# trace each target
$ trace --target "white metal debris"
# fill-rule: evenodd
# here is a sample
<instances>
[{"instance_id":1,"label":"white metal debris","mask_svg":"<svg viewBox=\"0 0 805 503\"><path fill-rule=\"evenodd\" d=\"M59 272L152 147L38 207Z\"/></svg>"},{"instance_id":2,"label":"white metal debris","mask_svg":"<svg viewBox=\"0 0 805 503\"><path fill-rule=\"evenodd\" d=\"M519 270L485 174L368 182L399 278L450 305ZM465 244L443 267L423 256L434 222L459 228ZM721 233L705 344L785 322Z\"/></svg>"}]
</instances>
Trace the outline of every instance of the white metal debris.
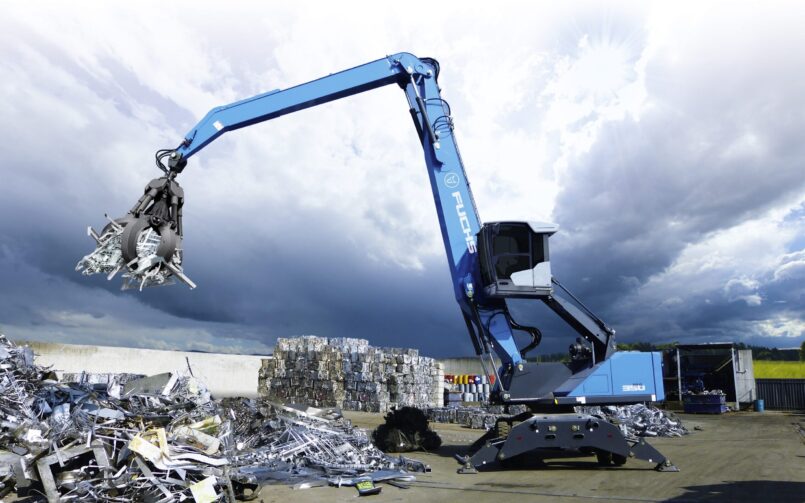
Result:
<instances>
[{"instance_id":1,"label":"white metal debris","mask_svg":"<svg viewBox=\"0 0 805 503\"><path fill-rule=\"evenodd\" d=\"M136 258L127 262L122 251L125 226L133 224L128 218L114 220L110 219L110 223L103 229L100 235L90 226L86 233L96 241L96 250L80 259L75 269L85 275L106 274L108 280L112 280L122 270L123 290L135 288L141 290L146 287L173 285L177 278L193 289L196 285L183 273L182 262L182 249L177 249L167 260L158 254L161 237L154 228L146 227L136 237Z\"/></svg>"},{"instance_id":2,"label":"white metal debris","mask_svg":"<svg viewBox=\"0 0 805 503\"><path fill-rule=\"evenodd\" d=\"M674 413L660 409L656 407L642 404L619 406L581 406L575 408L576 412L592 415L608 420L618 425L624 435L628 438L638 436L652 436L675 437L689 434L688 430L682 425L682 421Z\"/></svg>"},{"instance_id":3,"label":"white metal debris","mask_svg":"<svg viewBox=\"0 0 805 503\"><path fill-rule=\"evenodd\" d=\"M0 497L9 490L45 492L50 503L61 501L181 501L193 498L208 502L212 496L234 502L237 496L255 492L267 481L295 482L328 481L333 477L356 478L380 470L397 472L403 479L411 476L404 470L425 469L424 465L408 459L387 456L372 445L364 431L354 427L335 410L303 410L244 399L212 400L203 383L180 372L151 376L73 374L69 379L77 382L59 382L52 371L34 364L31 348L16 346L0 334Z\"/></svg>"}]
</instances>

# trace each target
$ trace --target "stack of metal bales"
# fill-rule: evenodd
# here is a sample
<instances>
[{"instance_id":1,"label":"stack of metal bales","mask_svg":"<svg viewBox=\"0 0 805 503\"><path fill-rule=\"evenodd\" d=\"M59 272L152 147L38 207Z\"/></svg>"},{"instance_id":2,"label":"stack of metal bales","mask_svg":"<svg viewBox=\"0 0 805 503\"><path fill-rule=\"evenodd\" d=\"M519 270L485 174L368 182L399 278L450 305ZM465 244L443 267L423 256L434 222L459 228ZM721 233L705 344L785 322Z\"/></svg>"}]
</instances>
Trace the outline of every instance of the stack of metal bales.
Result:
<instances>
[{"instance_id":1,"label":"stack of metal bales","mask_svg":"<svg viewBox=\"0 0 805 503\"><path fill-rule=\"evenodd\" d=\"M345 410L360 410L372 412L384 412L399 406L429 407L442 405L444 373L440 364L431 358L419 356L417 349L379 348L370 346L367 340L348 338L328 338L312 336L278 339L272 357L263 360L258 385L260 395L272 401L304 404L316 407L339 407Z\"/></svg>"},{"instance_id":2,"label":"stack of metal bales","mask_svg":"<svg viewBox=\"0 0 805 503\"><path fill-rule=\"evenodd\" d=\"M456 406L437 407L424 410L429 421L440 423L448 423L461 424L473 429L488 429L495 425L498 418L504 416L514 416L526 412L529 408L523 404L509 405L508 409L501 405L488 405L468 407Z\"/></svg>"}]
</instances>

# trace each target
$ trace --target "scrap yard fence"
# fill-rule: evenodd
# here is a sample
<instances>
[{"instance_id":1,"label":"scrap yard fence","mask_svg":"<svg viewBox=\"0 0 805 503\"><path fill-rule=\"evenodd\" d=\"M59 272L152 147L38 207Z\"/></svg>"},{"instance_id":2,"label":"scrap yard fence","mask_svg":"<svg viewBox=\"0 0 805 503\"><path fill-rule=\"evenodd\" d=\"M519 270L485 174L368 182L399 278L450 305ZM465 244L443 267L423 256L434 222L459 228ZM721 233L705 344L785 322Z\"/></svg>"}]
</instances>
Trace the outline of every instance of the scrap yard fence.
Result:
<instances>
[{"instance_id":1,"label":"scrap yard fence","mask_svg":"<svg viewBox=\"0 0 805 503\"><path fill-rule=\"evenodd\" d=\"M765 403L766 408L772 410L805 410L805 379L756 379L757 393L758 398L763 399Z\"/></svg>"}]
</instances>

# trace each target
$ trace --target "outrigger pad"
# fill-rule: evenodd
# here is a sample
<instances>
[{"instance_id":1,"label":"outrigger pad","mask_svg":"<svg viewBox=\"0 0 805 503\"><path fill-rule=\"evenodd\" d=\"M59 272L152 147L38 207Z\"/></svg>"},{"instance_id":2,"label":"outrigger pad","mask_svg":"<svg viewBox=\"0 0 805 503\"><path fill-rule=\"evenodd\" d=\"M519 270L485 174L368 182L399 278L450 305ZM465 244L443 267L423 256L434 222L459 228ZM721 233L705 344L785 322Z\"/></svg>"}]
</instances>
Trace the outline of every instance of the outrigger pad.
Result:
<instances>
[{"instance_id":1,"label":"outrigger pad","mask_svg":"<svg viewBox=\"0 0 805 503\"><path fill-rule=\"evenodd\" d=\"M658 464L655 468L656 471L663 472L680 472L679 468L667 459L663 462Z\"/></svg>"},{"instance_id":2,"label":"outrigger pad","mask_svg":"<svg viewBox=\"0 0 805 503\"><path fill-rule=\"evenodd\" d=\"M462 465L457 471L458 474L477 474L478 472L476 468L472 465L470 456L462 456L458 454L454 454L456 459Z\"/></svg>"}]
</instances>

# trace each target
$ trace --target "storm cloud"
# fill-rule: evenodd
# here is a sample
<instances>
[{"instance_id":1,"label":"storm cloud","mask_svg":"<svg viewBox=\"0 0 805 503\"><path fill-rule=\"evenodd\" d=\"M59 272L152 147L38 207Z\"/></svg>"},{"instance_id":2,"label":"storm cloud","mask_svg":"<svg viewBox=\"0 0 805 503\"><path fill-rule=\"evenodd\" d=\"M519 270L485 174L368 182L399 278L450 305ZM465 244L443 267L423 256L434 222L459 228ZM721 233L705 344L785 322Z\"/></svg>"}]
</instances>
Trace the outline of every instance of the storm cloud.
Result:
<instances>
[{"instance_id":1,"label":"storm cloud","mask_svg":"<svg viewBox=\"0 0 805 503\"><path fill-rule=\"evenodd\" d=\"M665 6L644 4L549 6L515 2L506 9L453 10L426 3L427 16L412 16L410 6L296 4L292 6L198 3L74 6L4 2L0 19L0 117L3 194L0 201L0 326L12 337L70 342L223 351L268 352L277 337L305 334L363 337L378 345L414 346L431 355L469 354L471 347L454 300L422 154L401 92L393 85L225 135L193 158L180 180L185 190L185 271L200 286L192 292L182 286L120 293L119 283L75 273L75 262L93 248L85 228L126 212L156 171L152 156L155 149L173 147L209 108L273 89L283 88L401 51L440 59L443 96L452 103L456 132L482 218L557 221L562 229L552 240L554 273L610 324L622 340L655 342L732 340L786 347L798 345L805 335L805 178L802 174L804 114L799 102L805 71L793 63L805 57L799 5L723 4ZM543 325L548 351L562 350L570 332L543 308L519 302L513 307L519 319Z\"/></svg>"}]
</instances>

